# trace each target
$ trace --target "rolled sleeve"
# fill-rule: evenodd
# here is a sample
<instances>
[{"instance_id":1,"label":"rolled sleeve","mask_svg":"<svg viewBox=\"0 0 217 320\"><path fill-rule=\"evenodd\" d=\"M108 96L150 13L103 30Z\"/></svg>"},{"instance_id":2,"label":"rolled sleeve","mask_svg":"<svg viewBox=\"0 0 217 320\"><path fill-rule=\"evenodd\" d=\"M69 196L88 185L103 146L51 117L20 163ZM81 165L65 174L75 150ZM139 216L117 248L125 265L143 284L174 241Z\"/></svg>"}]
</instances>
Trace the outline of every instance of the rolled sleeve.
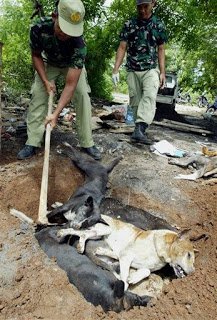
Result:
<instances>
[{"instance_id":1,"label":"rolled sleeve","mask_svg":"<svg viewBox=\"0 0 217 320\"><path fill-rule=\"evenodd\" d=\"M120 33L119 37L120 41L125 41L126 43L128 39L129 29L129 23L131 22L127 21L126 21Z\"/></svg>"},{"instance_id":2,"label":"rolled sleeve","mask_svg":"<svg viewBox=\"0 0 217 320\"><path fill-rule=\"evenodd\" d=\"M70 67L73 68L78 69L82 69L85 63L86 56L87 54L87 49L85 45L83 48L76 48L74 51L73 55L71 57Z\"/></svg>"},{"instance_id":3,"label":"rolled sleeve","mask_svg":"<svg viewBox=\"0 0 217 320\"><path fill-rule=\"evenodd\" d=\"M34 51L42 52L43 50L41 38L40 32L40 28L36 25L34 26L32 26L30 30L30 39L29 37L30 44L29 42L31 50Z\"/></svg>"},{"instance_id":4,"label":"rolled sleeve","mask_svg":"<svg viewBox=\"0 0 217 320\"><path fill-rule=\"evenodd\" d=\"M158 22L157 31L158 29L157 33L156 40L158 46L163 44L167 42L168 40L168 39L165 26L163 23L164 22L160 22L159 24Z\"/></svg>"}]
</instances>

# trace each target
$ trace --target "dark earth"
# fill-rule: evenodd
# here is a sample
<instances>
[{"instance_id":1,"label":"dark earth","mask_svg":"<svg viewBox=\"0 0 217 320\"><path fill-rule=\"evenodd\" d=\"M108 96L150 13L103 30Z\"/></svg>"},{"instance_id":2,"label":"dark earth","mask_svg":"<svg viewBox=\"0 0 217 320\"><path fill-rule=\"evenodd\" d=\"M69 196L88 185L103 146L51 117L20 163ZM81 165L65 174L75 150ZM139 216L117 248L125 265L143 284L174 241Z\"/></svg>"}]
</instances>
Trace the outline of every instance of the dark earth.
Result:
<instances>
[{"instance_id":1,"label":"dark earth","mask_svg":"<svg viewBox=\"0 0 217 320\"><path fill-rule=\"evenodd\" d=\"M217 215L217 180L213 178L202 178L196 181L175 180L175 176L180 173L191 173L189 169L184 169L168 164L168 158L159 156L151 152L148 146L135 146L128 142L129 135L123 134L110 133L109 129L103 128L94 131L94 137L96 144L102 152L102 163L107 163L114 157L121 154L125 157L114 170L110 176L110 183L107 195L117 199L123 203L146 210L154 215L165 219L172 225L182 230L189 229L189 235L197 251L194 273L182 279L174 279L164 286L162 294L152 301L148 307L135 307L128 311L124 311L118 314L114 312L104 313L100 306L95 307L86 301L74 286L70 284L64 271L59 268L54 259L50 260L40 248L34 236L34 227L29 226L10 214L10 208L16 208L37 222L38 210L43 162L43 148L41 148L33 158L23 161L18 161L15 156L25 141L25 135L2 136L2 150L0 162L0 222L1 226L0 241L0 319L13 320L55 319L79 319L98 320L103 319L126 320L130 319L173 320L212 320L216 318L217 310L217 274L217 235L216 231ZM49 172L48 206L57 201L64 202L84 180L83 174L71 164L70 160L61 156L56 153L56 146L63 141L67 141L75 146L79 145L75 134L69 127L60 125L52 133ZM201 147L196 141L207 143L212 147L217 148L212 136L182 132L155 125L151 125L149 132L150 137L160 140L165 139L178 148L191 152L201 152ZM177 111L198 124L203 123L202 110L191 106L187 107L177 106ZM93 110L96 114L99 110Z\"/></svg>"}]
</instances>

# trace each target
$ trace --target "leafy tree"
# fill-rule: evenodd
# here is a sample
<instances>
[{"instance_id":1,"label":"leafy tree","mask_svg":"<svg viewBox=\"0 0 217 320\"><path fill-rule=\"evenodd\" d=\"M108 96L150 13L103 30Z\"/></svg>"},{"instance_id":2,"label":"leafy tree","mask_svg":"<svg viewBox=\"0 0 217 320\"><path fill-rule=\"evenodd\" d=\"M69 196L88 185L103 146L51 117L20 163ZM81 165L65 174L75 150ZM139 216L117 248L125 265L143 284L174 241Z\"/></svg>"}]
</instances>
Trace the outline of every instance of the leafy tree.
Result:
<instances>
[{"instance_id":1,"label":"leafy tree","mask_svg":"<svg viewBox=\"0 0 217 320\"><path fill-rule=\"evenodd\" d=\"M32 78L32 74L30 58L28 46L28 31L29 25L27 22L26 15L30 16L30 13L32 9L32 5L30 1L29 6L23 7L23 2L16 2L4 1L2 9L4 14L0 19L0 37L4 44L3 51L3 64L4 78L7 83L9 87L16 89L17 87L24 91L29 84L29 78Z\"/></svg>"},{"instance_id":2,"label":"leafy tree","mask_svg":"<svg viewBox=\"0 0 217 320\"><path fill-rule=\"evenodd\" d=\"M186 90L202 91L206 89L216 95L217 71L216 67L217 63L216 49L217 45L216 0L158 0L155 10L156 14L162 18L166 25L169 37L169 41L167 45L167 70L179 71L179 75L180 85ZM109 97L112 89L112 84L110 78L114 61L114 56L119 43L119 34L125 20L136 13L136 9L135 0L114 0L110 8L103 7L104 0L83 0L86 10L85 37L88 48L88 53L86 65L90 84L93 96L104 97ZM34 71L32 67L29 46L29 27L36 17L31 22L30 18L33 12L33 6L34 0L2 0L2 5L0 19L0 40L4 42L3 57L4 69L4 79L10 86L19 91L29 90L32 80ZM41 0L45 13L49 15L55 6L56 0ZM124 77L124 68L120 70Z\"/></svg>"}]
</instances>

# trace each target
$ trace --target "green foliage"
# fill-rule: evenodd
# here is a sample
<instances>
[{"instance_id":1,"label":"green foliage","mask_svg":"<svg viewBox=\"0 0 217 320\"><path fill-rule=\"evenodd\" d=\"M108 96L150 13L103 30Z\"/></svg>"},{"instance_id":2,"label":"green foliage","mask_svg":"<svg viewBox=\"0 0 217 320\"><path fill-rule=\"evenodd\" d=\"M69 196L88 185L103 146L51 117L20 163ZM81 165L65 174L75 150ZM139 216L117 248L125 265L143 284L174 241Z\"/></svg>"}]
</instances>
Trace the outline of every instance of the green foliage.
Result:
<instances>
[{"instance_id":1,"label":"green foliage","mask_svg":"<svg viewBox=\"0 0 217 320\"><path fill-rule=\"evenodd\" d=\"M216 0L158 0L155 10L157 15L165 22L169 37L169 41L166 47L166 56L167 70L177 71L180 85L184 91L192 91L200 93L205 90L213 95L217 94L216 90L217 76L217 57L216 53L217 45ZM110 8L103 7L104 0L83 0L86 10L85 37L88 48L88 53L86 65L93 96L104 97L110 97L110 93L114 88L111 80L111 76L115 55L119 42L119 34L125 20L136 14L135 0L114 0ZM30 18L34 10L34 0L2 0L0 20L0 40L4 42L3 53L3 73L4 81L11 87L19 92L29 91L32 81L34 72L31 61L29 46L29 27L32 22ZM46 15L50 15L55 6L56 0L41 0ZM123 66L120 71L121 75L121 82L118 87L122 92L127 92L125 68Z\"/></svg>"},{"instance_id":2,"label":"green foliage","mask_svg":"<svg viewBox=\"0 0 217 320\"><path fill-rule=\"evenodd\" d=\"M18 94L29 92L31 87L34 73L32 66L29 44L29 30L30 26L38 16L36 16L32 21L30 18L34 11L34 0L21 0L17 1L9 0L3 0L2 13L4 14L0 18L0 40L4 43L3 50L3 74L4 80L7 84L7 86L11 88ZM47 1L40 1L43 5L45 13L53 10L55 1Z\"/></svg>"},{"instance_id":3,"label":"green foliage","mask_svg":"<svg viewBox=\"0 0 217 320\"><path fill-rule=\"evenodd\" d=\"M4 81L11 87L20 91L27 89L29 86L29 78L32 78L32 71L30 67L31 65L29 53L28 42L28 25L26 22L26 15L29 9L30 11L30 6L25 7L25 11L24 9L22 1L13 4L13 8L10 1L4 1L4 16L1 16L0 23L0 38L4 44L3 49L3 73Z\"/></svg>"},{"instance_id":4,"label":"green foliage","mask_svg":"<svg viewBox=\"0 0 217 320\"><path fill-rule=\"evenodd\" d=\"M88 53L87 57L86 66L88 74L88 77L92 92L93 97L94 96L108 98L111 96L109 92L111 89L111 87L107 81L107 77L104 76L105 72L108 67L109 60L108 57L111 57L112 53L110 46L107 46L105 42L105 33L100 26L96 25L91 28L92 32L87 34L87 41Z\"/></svg>"},{"instance_id":5,"label":"green foliage","mask_svg":"<svg viewBox=\"0 0 217 320\"><path fill-rule=\"evenodd\" d=\"M113 66L110 60L114 60L114 55L119 43L119 35L122 25L127 18L129 18L130 14L127 10L121 10L123 6L123 2L118 0L113 2L111 9L107 10L102 8L97 13L97 18L88 22L86 28L85 37L87 42L88 52L87 61L86 65L87 69L89 82L92 90L92 95L97 97L110 98L113 87L111 79ZM126 92L127 85L126 87L125 78L120 78L124 80L119 84L118 89ZM124 6L126 6L131 5L135 13L135 5L132 5L132 0L126 0Z\"/></svg>"},{"instance_id":6,"label":"green foliage","mask_svg":"<svg viewBox=\"0 0 217 320\"><path fill-rule=\"evenodd\" d=\"M214 96L216 95L217 91L216 82L217 84L217 71L216 67L217 63L216 48L217 50L217 28L216 17L217 9L215 0L180 0L175 2L171 0L158 0L159 5L157 12L159 13L165 10L167 14L163 17L169 31L170 39L169 45L174 44L176 48L175 52L177 72L179 70L179 80L180 84L186 91L190 90L201 92L205 89ZM170 55L169 59L171 59L171 51Z\"/></svg>"},{"instance_id":7,"label":"green foliage","mask_svg":"<svg viewBox=\"0 0 217 320\"><path fill-rule=\"evenodd\" d=\"M175 71L178 73L180 86L186 91L193 90L200 92L205 89L213 94L213 96L217 94L216 90L217 76L217 57L216 53L217 45L217 33L216 12L217 14L216 0L158 0L155 9L155 13L163 20L166 25L167 31L169 38L169 42L166 47L166 69L170 71ZM117 20L111 28L116 28L116 32L112 33L118 38L117 31L121 31L121 26L126 19L135 13L135 1L131 0L125 1L123 6L123 1L119 0L114 0L111 10L111 17L114 16ZM114 49L115 47L115 42L113 39Z\"/></svg>"}]
</instances>

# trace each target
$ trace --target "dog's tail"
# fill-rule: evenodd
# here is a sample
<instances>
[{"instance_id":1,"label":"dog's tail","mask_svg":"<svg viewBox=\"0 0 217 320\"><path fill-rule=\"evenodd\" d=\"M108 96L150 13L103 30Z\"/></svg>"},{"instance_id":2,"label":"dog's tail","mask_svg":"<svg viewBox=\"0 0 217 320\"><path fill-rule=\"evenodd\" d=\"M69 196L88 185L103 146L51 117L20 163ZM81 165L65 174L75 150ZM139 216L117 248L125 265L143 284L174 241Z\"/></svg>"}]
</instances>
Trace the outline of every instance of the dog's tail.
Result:
<instances>
[{"instance_id":1,"label":"dog's tail","mask_svg":"<svg viewBox=\"0 0 217 320\"><path fill-rule=\"evenodd\" d=\"M112 171L117 164L123 159L123 156L120 156L116 158L108 165L107 165L106 169L108 174Z\"/></svg>"}]
</instances>

